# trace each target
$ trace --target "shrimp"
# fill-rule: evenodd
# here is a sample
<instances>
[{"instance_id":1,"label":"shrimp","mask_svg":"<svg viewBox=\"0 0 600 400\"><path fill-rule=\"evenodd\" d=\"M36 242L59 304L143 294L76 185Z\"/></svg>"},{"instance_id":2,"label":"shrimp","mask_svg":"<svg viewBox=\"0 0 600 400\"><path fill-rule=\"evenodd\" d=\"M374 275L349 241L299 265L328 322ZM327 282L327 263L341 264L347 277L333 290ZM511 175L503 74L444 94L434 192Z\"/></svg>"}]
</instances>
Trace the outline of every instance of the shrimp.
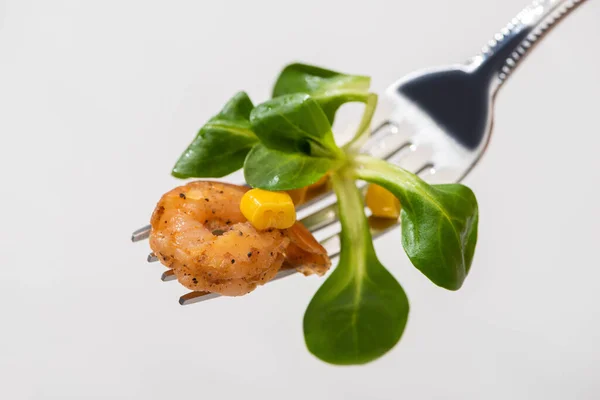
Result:
<instances>
[{"instance_id":1,"label":"shrimp","mask_svg":"<svg viewBox=\"0 0 600 400\"><path fill-rule=\"evenodd\" d=\"M306 276L314 274L321 276L327 272L331 264L330 260L325 249L318 243L314 237L306 227L297 221L291 228L287 229L287 236L292 240L286 251L285 266L290 266L295 268Z\"/></svg>"},{"instance_id":2,"label":"shrimp","mask_svg":"<svg viewBox=\"0 0 600 400\"><path fill-rule=\"evenodd\" d=\"M230 296L243 295L274 278L289 254L286 264L303 272L309 271L317 273L329 267L329 260L324 249L298 221L292 228L285 230L273 229L258 231L249 223L240 211L241 198L248 189L244 187L212 181L196 181L174 189L164 195L157 205L151 219L150 246L161 262L173 271L180 283L191 290L214 292Z\"/></svg>"}]
</instances>

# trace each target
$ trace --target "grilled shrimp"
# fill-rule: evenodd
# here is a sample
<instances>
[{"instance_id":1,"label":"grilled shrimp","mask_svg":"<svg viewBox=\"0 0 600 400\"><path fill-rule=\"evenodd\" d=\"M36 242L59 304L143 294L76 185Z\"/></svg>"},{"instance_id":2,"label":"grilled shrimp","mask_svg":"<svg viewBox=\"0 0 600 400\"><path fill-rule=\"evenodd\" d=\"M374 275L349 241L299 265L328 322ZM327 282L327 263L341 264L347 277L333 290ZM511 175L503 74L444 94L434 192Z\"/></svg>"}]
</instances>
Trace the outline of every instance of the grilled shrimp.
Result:
<instances>
[{"instance_id":1,"label":"grilled shrimp","mask_svg":"<svg viewBox=\"0 0 600 400\"><path fill-rule=\"evenodd\" d=\"M224 183L207 181L196 181L174 189L164 195L157 205L151 219L152 228L149 245L163 264L172 269L179 282L191 290L215 292L230 296L244 295L273 278L284 263L306 274L315 273L322 274L331 266L325 250L302 224L297 222L292 228L285 230L271 229L259 232L249 223L240 211L241 198L248 189L244 187Z\"/></svg>"},{"instance_id":2,"label":"grilled shrimp","mask_svg":"<svg viewBox=\"0 0 600 400\"><path fill-rule=\"evenodd\" d=\"M285 265L293 267L306 276L314 274L321 276L326 273L330 266L331 262L325 249L316 241L314 237L306 227L297 221L291 228L287 229L287 236L290 238L291 242L286 251Z\"/></svg>"}]
</instances>

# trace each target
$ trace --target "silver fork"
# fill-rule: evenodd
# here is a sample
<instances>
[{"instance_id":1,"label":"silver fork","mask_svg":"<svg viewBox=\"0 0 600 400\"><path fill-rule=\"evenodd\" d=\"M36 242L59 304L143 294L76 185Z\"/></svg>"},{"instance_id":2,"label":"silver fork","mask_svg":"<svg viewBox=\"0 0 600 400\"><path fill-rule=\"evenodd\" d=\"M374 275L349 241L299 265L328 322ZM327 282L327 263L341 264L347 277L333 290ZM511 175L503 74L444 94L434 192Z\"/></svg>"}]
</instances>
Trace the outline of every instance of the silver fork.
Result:
<instances>
[{"instance_id":1,"label":"silver fork","mask_svg":"<svg viewBox=\"0 0 600 400\"><path fill-rule=\"evenodd\" d=\"M390 110L389 117L374 130L368 142L363 146L362 151L371 155L389 160L418 174L430 182L459 182L468 174L481 158L490 140L493 117L493 102L500 88L517 66L541 38L562 19L586 0L548 0L534 2L525 8L485 45L480 53L466 63L415 72L397 81L387 89L384 98ZM340 252L339 227L335 196L330 192L316 198L298 209L299 216L306 214L300 220L315 236L330 231L321 241L332 259ZM373 240L398 225L398 221L384 222L371 218L370 225ZM185 305L218 297L216 293L190 292L180 297L180 304ZM133 232L132 241L136 242L150 237L150 225ZM273 280L281 279L295 273L295 269L283 269ZM176 279L171 269L161 275L164 282ZM159 261L152 252L148 257L148 262Z\"/></svg>"}]
</instances>

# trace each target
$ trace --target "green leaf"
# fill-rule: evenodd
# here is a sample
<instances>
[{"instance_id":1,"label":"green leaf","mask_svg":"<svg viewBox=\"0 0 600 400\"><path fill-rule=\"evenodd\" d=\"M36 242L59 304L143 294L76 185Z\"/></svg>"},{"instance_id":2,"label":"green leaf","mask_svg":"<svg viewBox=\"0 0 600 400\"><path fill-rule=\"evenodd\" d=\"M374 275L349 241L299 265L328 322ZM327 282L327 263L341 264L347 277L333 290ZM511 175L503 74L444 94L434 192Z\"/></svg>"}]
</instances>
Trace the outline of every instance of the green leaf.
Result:
<instances>
[{"instance_id":1,"label":"green leaf","mask_svg":"<svg viewBox=\"0 0 600 400\"><path fill-rule=\"evenodd\" d=\"M209 120L200 130L196 137L181 156L172 171L172 175L178 178L203 177L221 177L229 174L241 168L248 152L259 140L253 132L249 121L250 113L254 107L246 93L240 91L225 105L221 112Z\"/></svg>"},{"instance_id":2,"label":"green leaf","mask_svg":"<svg viewBox=\"0 0 600 400\"><path fill-rule=\"evenodd\" d=\"M355 160L359 165L355 172L359 178L382 186L394 194L401 201L402 244L412 263L435 284L450 290L458 290L462 285L470 269L477 239L478 219L478 205L474 194L468 187L458 184L429 185L415 175L392 164L366 156L357 156Z\"/></svg>"},{"instance_id":3,"label":"green leaf","mask_svg":"<svg viewBox=\"0 0 600 400\"><path fill-rule=\"evenodd\" d=\"M367 102L368 94L370 83L370 77L365 76L349 75L309 65L296 63L288 66L282 71L275 85L273 92L273 97L294 93L306 93L311 95L322 107L330 123L333 124L335 114L341 105L347 102Z\"/></svg>"},{"instance_id":4,"label":"green leaf","mask_svg":"<svg viewBox=\"0 0 600 400\"><path fill-rule=\"evenodd\" d=\"M337 167L339 162L335 160L327 158L320 158L308 156L302 153L285 153L275 150L270 149L259 143L251 150L246 159L244 166L245 180L250 186L267 190L288 190L305 187L316 182L329 171Z\"/></svg>"},{"instance_id":5,"label":"green leaf","mask_svg":"<svg viewBox=\"0 0 600 400\"><path fill-rule=\"evenodd\" d=\"M409 310L408 300L401 286L377 259L364 213L361 196L351 177L344 177L334 174L332 178L339 203L339 211L342 228L340 261L336 268L317 292L309 304L304 317L304 333L307 347L314 355L327 362L342 365L367 363L381 356L394 347L401 337L407 321Z\"/></svg>"},{"instance_id":6,"label":"green leaf","mask_svg":"<svg viewBox=\"0 0 600 400\"><path fill-rule=\"evenodd\" d=\"M259 105L250 113L250 120L253 130L265 146L280 151L292 153L303 153L310 156L335 158L344 157L342 152L335 143L329 122L319 104L307 94L297 93L275 98Z\"/></svg>"}]
</instances>

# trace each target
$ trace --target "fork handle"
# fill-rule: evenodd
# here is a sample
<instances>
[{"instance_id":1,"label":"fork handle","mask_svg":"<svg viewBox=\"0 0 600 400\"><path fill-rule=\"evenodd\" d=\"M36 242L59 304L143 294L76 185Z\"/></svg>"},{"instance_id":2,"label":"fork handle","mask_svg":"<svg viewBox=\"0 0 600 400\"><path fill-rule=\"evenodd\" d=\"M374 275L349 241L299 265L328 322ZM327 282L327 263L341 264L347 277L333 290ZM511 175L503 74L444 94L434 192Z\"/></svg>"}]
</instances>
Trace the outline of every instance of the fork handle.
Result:
<instances>
[{"instance_id":1,"label":"fork handle","mask_svg":"<svg viewBox=\"0 0 600 400\"><path fill-rule=\"evenodd\" d=\"M480 54L472 60L476 72L488 75L492 82L492 89L494 93L498 90L524 58L541 39L566 16L587 0L539 0L526 7L484 46Z\"/></svg>"}]
</instances>

